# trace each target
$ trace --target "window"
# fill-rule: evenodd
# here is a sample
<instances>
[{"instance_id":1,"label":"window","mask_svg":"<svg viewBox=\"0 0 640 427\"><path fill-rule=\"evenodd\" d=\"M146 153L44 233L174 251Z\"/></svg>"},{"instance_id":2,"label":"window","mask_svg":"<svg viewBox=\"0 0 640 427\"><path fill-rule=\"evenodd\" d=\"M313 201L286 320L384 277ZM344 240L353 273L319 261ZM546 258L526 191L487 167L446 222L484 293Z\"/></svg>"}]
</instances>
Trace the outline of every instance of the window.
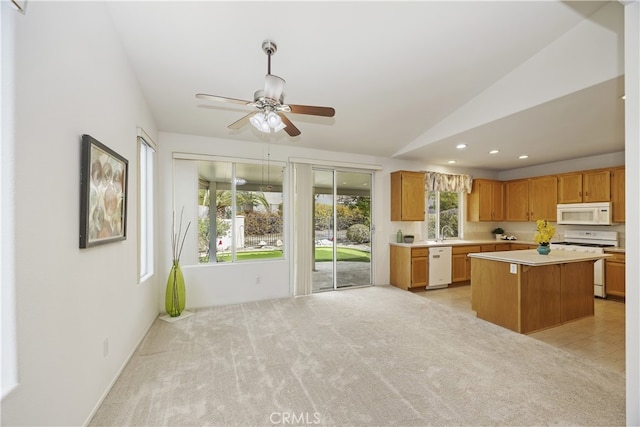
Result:
<instances>
[{"instance_id":1,"label":"window","mask_svg":"<svg viewBox=\"0 0 640 427\"><path fill-rule=\"evenodd\" d=\"M449 238L459 238L461 234L459 226L461 193L451 192L427 191L427 239L433 240L441 238L444 232L444 237Z\"/></svg>"},{"instance_id":2,"label":"window","mask_svg":"<svg viewBox=\"0 0 640 427\"><path fill-rule=\"evenodd\" d=\"M139 137L139 229L139 280L143 281L154 273L154 265L153 261L154 257L154 239L153 196L154 184L153 186L154 155L155 151L150 138Z\"/></svg>"},{"instance_id":3,"label":"window","mask_svg":"<svg viewBox=\"0 0 640 427\"><path fill-rule=\"evenodd\" d=\"M214 161L200 161L198 167L198 263L234 262L241 261L258 261L283 258L284 237L283 230L283 165Z\"/></svg>"}]
</instances>

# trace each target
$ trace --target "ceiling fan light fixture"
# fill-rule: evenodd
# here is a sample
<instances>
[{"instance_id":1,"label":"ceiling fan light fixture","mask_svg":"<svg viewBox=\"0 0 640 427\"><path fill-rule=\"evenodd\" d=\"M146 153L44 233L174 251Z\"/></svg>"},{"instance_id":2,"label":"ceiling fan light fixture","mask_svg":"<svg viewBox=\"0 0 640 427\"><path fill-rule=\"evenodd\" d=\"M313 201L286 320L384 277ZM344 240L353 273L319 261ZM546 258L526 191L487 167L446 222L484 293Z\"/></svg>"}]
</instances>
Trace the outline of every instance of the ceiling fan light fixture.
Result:
<instances>
[{"instance_id":1,"label":"ceiling fan light fixture","mask_svg":"<svg viewBox=\"0 0 640 427\"><path fill-rule=\"evenodd\" d=\"M275 112L271 111L266 116L268 124L270 128L275 129L282 123L281 119Z\"/></svg>"},{"instance_id":2,"label":"ceiling fan light fixture","mask_svg":"<svg viewBox=\"0 0 640 427\"><path fill-rule=\"evenodd\" d=\"M251 116L249 120L252 125L257 129L260 130L261 126L264 121L264 116L261 112L257 112L257 113Z\"/></svg>"}]
</instances>

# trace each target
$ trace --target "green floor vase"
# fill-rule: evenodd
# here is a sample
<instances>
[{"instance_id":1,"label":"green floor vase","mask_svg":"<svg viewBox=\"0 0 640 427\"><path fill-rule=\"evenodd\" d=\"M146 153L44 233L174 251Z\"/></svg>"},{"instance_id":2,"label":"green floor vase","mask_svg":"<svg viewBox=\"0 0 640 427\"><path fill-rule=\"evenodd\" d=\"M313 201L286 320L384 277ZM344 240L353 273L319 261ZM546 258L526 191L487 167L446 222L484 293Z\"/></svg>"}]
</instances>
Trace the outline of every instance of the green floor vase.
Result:
<instances>
[{"instance_id":1,"label":"green floor vase","mask_svg":"<svg viewBox=\"0 0 640 427\"><path fill-rule=\"evenodd\" d=\"M178 262L174 262L169 275L166 288L165 301L165 306L167 314L171 317L178 317L184 311L186 300L184 278L180 266Z\"/></svg>"}]
</instances>

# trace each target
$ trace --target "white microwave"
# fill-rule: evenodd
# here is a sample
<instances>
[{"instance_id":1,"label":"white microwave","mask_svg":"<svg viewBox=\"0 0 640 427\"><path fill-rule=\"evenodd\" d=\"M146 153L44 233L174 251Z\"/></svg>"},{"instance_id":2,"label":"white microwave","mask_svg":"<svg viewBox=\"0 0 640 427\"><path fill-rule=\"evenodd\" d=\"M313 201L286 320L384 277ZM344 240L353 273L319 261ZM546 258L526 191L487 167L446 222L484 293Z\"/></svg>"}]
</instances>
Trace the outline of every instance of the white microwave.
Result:
<instances>
[{"instance_id":1,"label":"white microwave","mask_svg":"<svg viewBox=\"0 0 640 427\"><path fill-rule=\"evenodd\" d=\"M594 203L559 204L557 204L557 224L563 224L590 225L611 225L612 221L611 202L598 202Z\"/></svg>"}]
</instances>

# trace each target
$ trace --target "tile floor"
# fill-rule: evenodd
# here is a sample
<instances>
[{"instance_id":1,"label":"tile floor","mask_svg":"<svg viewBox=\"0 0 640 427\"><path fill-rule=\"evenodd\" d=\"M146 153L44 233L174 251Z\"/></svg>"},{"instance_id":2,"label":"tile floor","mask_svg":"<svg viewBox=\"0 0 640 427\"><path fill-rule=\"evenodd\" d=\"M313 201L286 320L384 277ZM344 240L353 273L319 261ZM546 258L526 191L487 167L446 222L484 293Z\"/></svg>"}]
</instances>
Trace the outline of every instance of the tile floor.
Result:
<instances>
[{"instance_id":1,"label":"tile floor","mask_svg":"<svg viewBox=\"0 0 640 427\"><path fill-rule=\"evenodd\" d=\"M595 316L570 322L566 324L531 334L529 336L593 360L619 372L625 372L625 304L621 302L595 298ZM470 285L461 285L444 289L416 292L416 294L439 302L468 314L475 316L475 312L471 309L470 298Z\"/></svg>"}]
</instances>

